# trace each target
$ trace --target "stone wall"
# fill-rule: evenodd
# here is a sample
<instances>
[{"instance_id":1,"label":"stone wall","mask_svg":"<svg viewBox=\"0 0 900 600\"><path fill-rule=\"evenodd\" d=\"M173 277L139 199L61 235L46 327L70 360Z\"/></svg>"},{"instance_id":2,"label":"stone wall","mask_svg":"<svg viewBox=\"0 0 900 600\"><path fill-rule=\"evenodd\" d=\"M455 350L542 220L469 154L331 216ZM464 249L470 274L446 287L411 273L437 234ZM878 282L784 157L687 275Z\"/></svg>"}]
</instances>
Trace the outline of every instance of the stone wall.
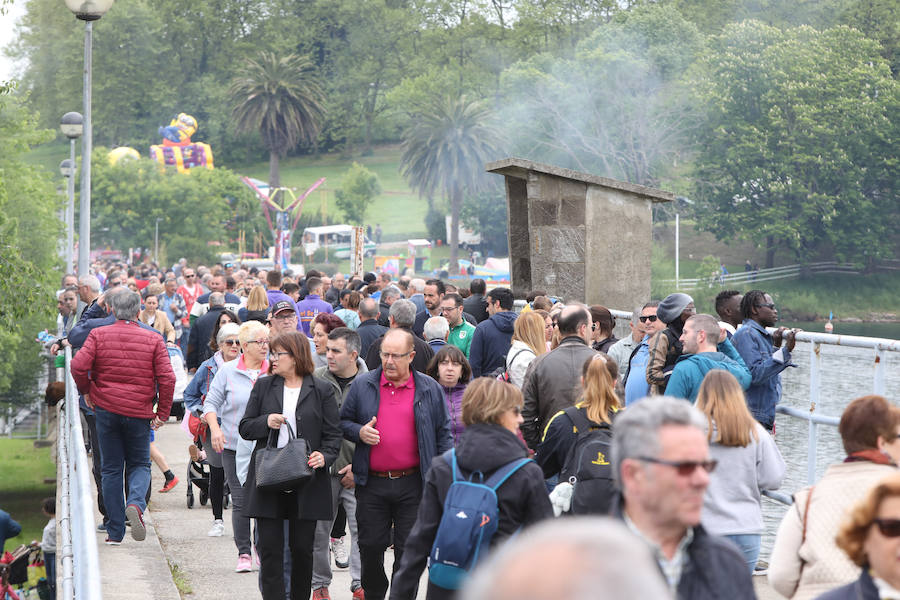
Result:
<instances>
[{"instance_id":1,"label":"stone wall","mask_svg":"<svg viewBox=\"0 0 900 600\"><path fill-rule=\"evenodd\" d=\"M654 189L515 158L510 158L488 164L487 171L505 175L507 195L511 278L514 293L523 294L534 289L540 289L569 301L580 301L628 310L650 298L651 216L651 203L674 200L674 194Z\"/></svg>"}]
</instances>

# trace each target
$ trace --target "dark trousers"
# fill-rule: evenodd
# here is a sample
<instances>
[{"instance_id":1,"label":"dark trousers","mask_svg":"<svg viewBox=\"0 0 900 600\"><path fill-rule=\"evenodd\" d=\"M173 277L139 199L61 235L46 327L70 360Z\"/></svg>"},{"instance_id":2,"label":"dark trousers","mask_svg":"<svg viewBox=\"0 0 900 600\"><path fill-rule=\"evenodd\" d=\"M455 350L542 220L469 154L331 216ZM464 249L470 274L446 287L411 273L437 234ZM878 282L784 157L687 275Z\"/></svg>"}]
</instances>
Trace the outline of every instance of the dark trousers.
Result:
<instances>
[{"instance_id":1,"label":"dark trousers","mask_svg":"<svg viewBox=\"0 0 900 600\"><path fill-rule=\"evenodd\" d=\"M212 508L214 518L219 520L223 519L224 488L225 479L224 468L220 467L214 467L210 465L209 468L210 472L208 494Z\"/></svg>"},{"instance_id":2,"label":"dark trousers","mask_svg":"<svg viewBox=\"0 0 900 600\"><path fill-rule=\"evenodd\" d=\"M394 560L392 574L399 568L406 540L415 522L423 488L421 474L417 472L397 479L369 477L365 486L356 485L357 513L361 567L361 582L367 600L382 600L386 597L389 582L384 571L384 553L390 543L392 526L393 528Z\"/></svg>"},{"instance_id":3,"label":"dark trousers","mask_svg":"<svg viewBox=\"0 0 900 600\"><path fill-rule=\"evenodd\" d=\"M335 539L342 538L346 535L347 514L342 503L338 503L338 506L335 519L331 531L330 537Z\"/></svg>"},{"instance_id":4,"label":"dark trousers","mask_svg":"<svg viewBox=\"0 0 900 600\"><path fill-rule=\"evenodd\" d=\"M82 415L87 425L88 444L91 450L92 466L92 472L97 491L97 500L99 512L103 515L103 520L105 524L108 520L103 498L101 472L101 455L99 445L95 415L82 411Z\"/></svg>"},{"instance_id":5,"label":"dark trousers","mask_svg":"<svg viewBox=\"0 0 900 600\"><path fill-rule=\"evenodd\" d=\"M284 572L285 519L257 518L258 543L257 548L260 559L260 582L263 600L282 600L286 599ZM290 519L288 530L288 541L291 553L290 598L295 599L305 599L310 597L313 561L313 549L316 521L301 519Z\"/></svg>"}]
</instances>

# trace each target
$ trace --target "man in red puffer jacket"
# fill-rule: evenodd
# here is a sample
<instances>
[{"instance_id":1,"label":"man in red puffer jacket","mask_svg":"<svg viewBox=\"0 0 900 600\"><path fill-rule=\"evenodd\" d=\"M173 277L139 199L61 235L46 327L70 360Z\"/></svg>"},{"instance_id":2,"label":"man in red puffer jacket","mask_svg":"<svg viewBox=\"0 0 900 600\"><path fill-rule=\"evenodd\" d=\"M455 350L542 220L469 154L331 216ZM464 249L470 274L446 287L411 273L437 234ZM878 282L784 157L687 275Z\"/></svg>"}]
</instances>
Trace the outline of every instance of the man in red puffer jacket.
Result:
<instances>
[{"instance_id":1,"label":"man in red puffer jacket","mask_svg":"<svg viewBox=\"0 0 900 600\"><path fill-rule=\"evenodd\" d=\"M113 324L91 330L84 344L71 363L72 375L85 400L95 413L102 466L101 476L103 493L108 518L106 543L119 545L124 537L126 516L130 522L133 538L139 541L145 538L146 530L142 515L146 507L145 495L150 482L150 460L149 449L151 428L156 429L168 419L172 403L175 379L163 338L155 332L142 328L137 321L141 300L138 294L123 287L107 293L106 303L117 320ZM127 501L123 498L123 473L126 466L129 471ZM154 412L154 402L159 402Z\"/></svg>"}]
</instances>

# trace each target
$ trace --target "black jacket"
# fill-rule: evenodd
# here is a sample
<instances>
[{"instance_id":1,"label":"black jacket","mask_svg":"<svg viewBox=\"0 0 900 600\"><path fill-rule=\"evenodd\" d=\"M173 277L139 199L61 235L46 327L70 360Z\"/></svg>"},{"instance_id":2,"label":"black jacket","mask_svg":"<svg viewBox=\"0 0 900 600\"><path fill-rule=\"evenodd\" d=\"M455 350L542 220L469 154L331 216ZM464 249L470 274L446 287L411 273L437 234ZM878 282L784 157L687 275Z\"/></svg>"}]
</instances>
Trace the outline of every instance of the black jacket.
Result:
<instances>
[{"instance_id":1,"label":"black jacket","mask_svg":"<svg viewBox=\"0 0 900 600\"><path fill-rule=\"evenodd\" d=\"M752 579L748 571L746 560L734 544L725 538L708 534L700 524L694 526L694 538L687 548L688 560L684 566L677 590L677 600L756 600ZM623 499L617 496L613 501L610 511L612 516L623 519Z\"/></svg>"},{"instance_id":2,"label":"black jacket","mask_svg":"<svg viewBox=\"0 0 900 600\"><path fill-rule=\"evenodd\" d=\"M414 598L416 588L427 561L443 512L443 503L452 482L451 467L441 454L434 459L426 477L425 485L415 524L408 537L399 568L393 578L390 593L391 600ZM523 527L544 519L554 517L541 470L535 463L528 463L512 475L497 491L500 517L497 530L491 541L492 548L507 539ZM498 425L490 424L477 424L467 427L462 434L457 450L457 462L464 477L473 471L481 471L487 479L498 468L514 460L527 457L527 450L515 434ZM453 592L428 584L427 599L453 598Z\"/></svg>"},{"instance_id":3,"label":"black jacket","mask_svg":"<svg viewBox=\"0 0 900 600\"><path fill-rule=\"evenodd\" d=\"M195 321L190 330L188 344L188 351L186 359L186 365L188 369L197 369L206 360L211 357L214 353L209 345L217 321L225 309L223 306L210 307L209 311Z\"/></svg>"},{"instance_id":4,"label":"black jacket","mask_svg":"<svg viewBox=\"0 0 900 600\"><path fill-rule=\"evenodd\" d=\"M316 469L312 478L298 491L291 494L295 502L290 505L290 514L281 514L280 492L265 492L257 489L255 483L255 457L259 449L266 446L270 429L267 423L269 414L282 412L284 387L284 380L280 375L259 378L252 389L245 413L239 425L239 432L244 439L256 441L244 487L245 499L244 514L249 517L276 518L299 518L309 520L324 520L333 518L331 490L329 467L335 462L341 446L342 436L340 428L337 402L331 385L310 375L304 377L295 415L298 425L297 436L305 439L310 453L317 450L325 457L325 467Z\"/></svg>"},{"instance_id":5,"label":"black jacket","mask_svg":"<svg viewBox=\"0 0 900 600\"><path fill-rule=\"evenodd\" d=\"M863 568L860 577L855 581L849 584L830 591L818 597L816 600L879 600L879 592L869 573L867 568Z\"/></svg>"},{"instance_id":6,"label":"black jacket","mask_svg":"<svg viewBox=\"0 0 900 600\"><path fill-rule=\"evenodd\" d=\"M361 346L359 356L363 357L367 356L368 351L372 343L377 339L385 334L388 328L381 325L374 319L369 319L361 321L356 330L360 337L360 342Z\"/></svg>"},{"instance_id":7,"label":"black jacket","mask_svg":"<svg viewBox=\"0 0 900 600\"><path fill-rule=\"evenodd\" d=\"M489 317L487 310L487 302L484 296L477 294L473 294L463 301L463 308L464 312L471 314L476 320L479 323L485 320Z\"/></svg>"},{"instance_id":8,"label":"black jacket","mask_svg":"<svg viewBox=\"0 0 900 600\"><path fill-rule=\"evenodd\" d=\"M432 348L421 338L415 335L410 328L402 328L413 334L415 356L413 358L411 365L414 370L424 374L431 359L434 355ZM371 371L381 367L380 349L384 334L371 343L365 357L365 361L368 368Z\"/></svg>"}]
</instances>

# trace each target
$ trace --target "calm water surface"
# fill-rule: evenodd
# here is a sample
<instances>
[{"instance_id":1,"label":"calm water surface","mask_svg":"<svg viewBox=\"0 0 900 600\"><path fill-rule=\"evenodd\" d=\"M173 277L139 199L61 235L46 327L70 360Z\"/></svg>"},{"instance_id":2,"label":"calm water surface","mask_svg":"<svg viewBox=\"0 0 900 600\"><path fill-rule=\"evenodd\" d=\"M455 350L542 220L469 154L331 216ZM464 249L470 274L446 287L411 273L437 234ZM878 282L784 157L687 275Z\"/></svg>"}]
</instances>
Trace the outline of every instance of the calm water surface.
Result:
<instances>
[{"instance_id":1,"label":"calm water surface","mask_svg":"<svg viewBox=\"0 0 900 600\"><path fill-rule=\"evenodd\" d=\"M874 350L870 350L827 345L823 344L821 350L819 402L815 411L820 414L839 417L844 407L853 399L873 392ZM807 468L808 423L779 413L776 419L776 442L787 464L787 475L780 491L790 494L806 486ZM782 403L804 410L810 410L809 371L811 344L799 342L793 353L793 361L799 367L786 370L782 376L784 391ZM836 427L819 425L818 430L816 473L820 478L829 464L843 460L845 456ZM764 497L763 508L767 531L763 538L763 558L768 556L779 523L787 507ZM900 404L900 352L886 352L886 397L895 404ZM884 328L879 327L865 331L847 331L844 325L860 325L856 324L836 324L836 333L900 339L900 335L888 335ZM821 331L821 323L818 330L806 324L790 324L811 331Z\"/></svg>"}]
</instances>

